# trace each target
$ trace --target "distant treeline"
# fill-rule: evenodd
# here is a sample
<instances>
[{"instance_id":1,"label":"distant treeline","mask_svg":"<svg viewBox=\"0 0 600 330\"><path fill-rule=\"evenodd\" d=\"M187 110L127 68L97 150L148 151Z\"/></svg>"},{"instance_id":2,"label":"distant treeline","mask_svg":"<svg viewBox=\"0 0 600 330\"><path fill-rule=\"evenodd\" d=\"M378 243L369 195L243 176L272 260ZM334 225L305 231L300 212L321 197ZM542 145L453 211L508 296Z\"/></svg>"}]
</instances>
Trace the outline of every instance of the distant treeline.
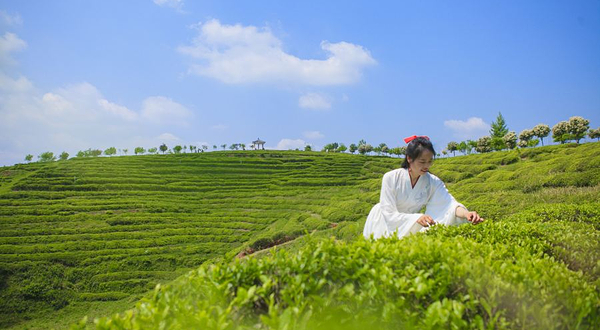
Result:
<instances>
[{"instance_id":1,"label":"distant treeline","mask_svg":"<svg viewBox=\"0 0 600 330\"><path fill-rule=\"evenodd\" d=\"M442 152L443 156L459 151L466 155L474 152L483 153L508 149L534 147L540 144L544 145L543 139L552 132L553 141L561 144L573 141L579 142L587 136L591 139L600 139L600 128L593 129L589 128L589 120L579 116L572 117L567 121L562 121L554 125L552 129L546 124L539 124L531 129L525 129L517 135L514 131L509 131L503 116L500 112L496 119L491 125L490 135L481 137L477 140L468 140L459 142L451 141ZM353 154L357 152L362 155L374 153L378 155L394 155L399 157L405 154L406 147L389 148L385 142L374 147L364 140L360 140L357 145L353 143L347 146L343 143L334 142L326 144L321 151L326 152L338 152L343 153L347 151ZM177 145L170 148L164 143L158 147L149 148L137 147L133 150L135 155L166 153L168 154L195 153L203 152L209 149L208 145L195 146L191 145ZM129 149L117 149L113 146L105 150L91 149L80 151L75 156L79 158L86 157L111 156L119 154L124 155L129 154ZM57 158L53 152L48 151L38 155L38 161L43 162L57 161ZM224 150L246 150L246 145L242 143L235 143L230 145L225 144L219 145ZM58 157L59 161L69 159L69 153L63 152ZM25 161L29 162L33 161L33 155L29 154L25 157ZM303 151L312 151L312 145L306 145ZM213 150L218 150L218 145L212 145ZM255 150L254 145L249 146Z\"/></svg>"}]
</instances>

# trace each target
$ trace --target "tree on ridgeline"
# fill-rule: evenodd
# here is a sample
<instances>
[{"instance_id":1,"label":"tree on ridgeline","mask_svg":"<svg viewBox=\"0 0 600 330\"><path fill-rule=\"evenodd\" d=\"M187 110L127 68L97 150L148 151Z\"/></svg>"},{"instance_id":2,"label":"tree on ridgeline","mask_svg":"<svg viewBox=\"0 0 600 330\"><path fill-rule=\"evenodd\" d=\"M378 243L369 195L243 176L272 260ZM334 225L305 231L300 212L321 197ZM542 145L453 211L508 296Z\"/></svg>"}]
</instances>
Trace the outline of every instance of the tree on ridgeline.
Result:
<instances>
[{"instance_id":1,"label":"tree on ridgeline","mask_svg":"<svg viewBox=\"0 0 600 330\"><path fill-rule=\"evenodd\" d=\"M377 146L375 147L373 147L373 152L374 152L379 156L380 156L382 151L381 148L382 147Z\"/></svg>"},{"instance_id":2,"label":"tree on ridgeline","mask_svg":"<svg viewBox=\"0 0 600 330\"><path fill-rule=\"evenodd\" d=\"M350 153L353 154L358 150L358 148L356 144L350 144L349 149Z\"/></svg>"},{"instance_id":3,"label":"tree on ridgeline","mask_svg":"<svg viewBox=\"0 0 600 330\"><path fill-rule=\"evenodd\" d=\"M239 144L243 151L245 151L246 145L243 143L241 143ZM204 150L204 145L203 148Z\"/></svg>"},{"instance_id":4,"label":"tree on ridgeline","mask_svg":"<svg viewBox=\"0 0 600 330\"><path fill-rule=\"evenodd\" d=\"M221 146L224 151L227 147L227 144L222 144Z\"/></svg>"},{"instance_id":5,"label":"tree on ridgeline","mask_svg":"<svg viewBox=\"0 0 600 330\"><path fill-rule=\"evenodd\" d=\"M378 146L381 153L386 154L388 148L386 143L380 143L379 146Z\"/></svg>"},{"instance_id":6,"label":"tree on ridgeline","mask_svg":"<svg viewBox=\"0 0 600 330\"><path fill-rule=\"evenodd\" d=\"M489 136L484 136L480 138L479 138L477 142L477 145L476 150L480 153L486 153L492 151L492 147L491 144L492 138Z\"/></svg>"},{"instance_id":7,"label":"tree on ridgeline","mask_svg":"<svg viewBox=\"0 0 600 330\"><path fill-rule=\"evenodd\" d=\"M393 149L394 151L393 153L399 157L406 154L406 147L404 146L400 147L397 147Z\"/></svg>"},{"instance_id":8,"label":"tree on ridgeline","mask_svg":"<svg viewBox=\"0 0 600 330\"><path fill-rule=\"evenodd\" d=\"M589 120L579 116L574 116L569 119L568 126L568 132L572 139L576 140L579 145L581 139L585 137L589 128Z\"/></svg>"},{"instance_id":9,"label":"tree on ridgeline","mask_svg":"<svg viewBox=\"0 0 600 330\"><path fill-rule=\"evenodd\" d=\"M144 154L146 152L145 148L141 147L136 147L134 150L135 155L142 154Z\"/></svg>"},{"instance_id":10,"label":"tree on ridgeline","mask_svg":"<svg viewBox=\"0 0 600 330\"><path fill-rule=\"evenodd\" d=\"M447 156L448 152L445 148L443 151L442 149L442 154L443 156Z\"/></svg>"},{"instance_id":11,"label":"tree on ridgeline","mask_svg":"<svg viewBox=\"0 0 600 330\"><path fill-rule=\"evenodd\" d=\"M175 154L177 154L181 153L182 147L183 146L177 145L174 148L173 146L173 150Z\"/></svg>"},{"instance_id":12,"label":"tree on ridgeline","mask_svg":"<svg viewBox=\"0 0 600 330\"><path fill-rule=\"evenodd\" d=\"M69 156L70 155L66 152L64 151L60 154L59 159L62 160L67 160Z\"/></svg>"},{"instance_id":13,"label":"tree on ridgeline","mask_svg":"<svg viewBox=\"0 0 600 330\"><path fill-rule=\"evenodd\" d=\"M104 152L105 155L110 156L114 155L118 152L117 151L115 147L109 147L111 148L107 148Z\"/></svg>"},{"instance_id":14,"label":"tree on ridgeline","mask_svg":"<svg viewBox=\"0 0 600 330\"><path fill-rule=\"evenodd\" d=\"M388 146L384 144L381 148L382 149L382 153L385 155L389 154L391 149Z\"/></svg>"},{"instance_id":15,"label":"tree on ridgeline","mask_svg":"<svg viewBox=\"0 0 600 330\"><path fill-rule=\"evenodd\" d=\"M458 150L458 143L453 141L452 141L448 143L447 148L448 151L453 153L453 156L455 156L455 151Z\"/></svg>"},{"instance_id":16,"label":"tree on ridgeline","mask_svg":"<svg viewBox=\"0 0 600 330\"><path fill-rule=\"evenodd\" d=\"M503 141L507 149L514 149L517 145L517 137L515 132L514 131L510 131L503 137Z\"/></svg>"},{"instance_id":17,"label":"tree on ridgeline","mask_svg":"<svg viewBox=\"0 0 600 330\"><path fill-rule=\"evenodd\" d=\"M340 145L336 142L332 143L329 143L324 146L323 147L322 151L327 152L336 152L336 151L339 146Z\"/></svg>"},{"instance_id":18,"label":"tree on ridgeline","mask_svg":"<svg viewBox=\"0 0 600 330\"><path fill-rule=\"evenodd\" d=\"M25 161L30 162L32 161L33 157L33 155L29 154L25 156Z\"/></svg>"},{"instance_id":19,"label":"tree on ridgeline","mask_svg":"<svg viewBox=\"0 0 600 330\"><path fill-rule=\"evenodd\" d=\"M159 146L160 151L164 154L168 149L167 145L163 143L163 144Z\"/></svg>"},{"instance_id":20,"label":"tree on ridgeline","mask_svg":"<svg viewBox=\"0 0 600 330\"><path fill-rule=\"evenodd\" d=\"M467 140L467 144L469 148L469 152L470 154L473 150L477 151L476 150L478 144L478 141L472 140Z\"/></svg>"},{"instance_id":21,"label":"tree on ridgeline","mask_svg":"<svg viewBox=\"0 0 600 330\"><path fill-rule=\"evenodd\" d=\"M458 150L465 155L466 155L468 147L466 141L460 141L462 142L458 143Z\"/></svg>"},{"instance_id":22,"label":"tree on ridgeline","mask_svg":"<svg viewBox=\"0 0 600 330\"><path fill-rule=\"evenodd\" d=\"M306 146L305 144L304 151L312 151L312 147L311 146L307 144Z\"/></svg>"},{"instance_id":23,"label":"tree on ridgeline","mask_svg":"<svg viewBox=\"0 0 600 330\"><path fill-rule=\"evenodd\" d=\"M373 147L369 144L367 143L363 143L365 144L360 144L358 148L358 152L362 155L368 154L369 153L373 151Z\"/></svg>"},{"instance_id":24,"label":"tree on ridgeline","mask_svg":"<svg viewBox=\"0 0 600 330\"><path fill-rule=\"evenodd\" d=\"M558 142L562 144L566 142L571 139L569 133L569 123L566 121L562 121L553 126L552 131L552 135L554 142Z\"/></svg>"},{"instance_id":25,"label":"tree on ridgeline","mask_svg":"<svg viewBox=\"0 0 600 330\"><path fill-rule=\"evenodd\" d=\"M336 150L336 152L339 152L344 153L348 148L344 145L346 144L341 143L340 144Z\"/></svg>"},{"instance_id":26,"label":"tree on ridgeline","mask_svg":"<svg viewBox=\"0 0 600 330\"><path fill-rule=\"evenodd\" d=\"M148 153L152 154L156 154L157 152L157 148L155 147L151 148L149 148L148 151Z\"/></svg>"},{"instance_id":27,"label":"tree on ridgeline","mask_svg":"<svg viewBox=\"0 0 600 330\"><path fill-rule=\"evenodd\" d=\"M203 152L207 150L208 150L208 145L202 145L202 148Z\"/></svg>"},{"instance_id":28,"label":"tree on ridgeline","mask_svg":"<svg viewBox=\"0 0 600 330\"><path fill-rule=\"evenodd\" d=\"M213 150L216 150L218 148L217 145L213 145Z\"/></svg>"},{"instance_id":29,"label":"tree on ridgeline","mask_svg":"<svg viewBox=\"0 0 600 330\"><path fill-rule=\"evenodd\" d=\"M491 141L491 150L501 150L505 148L503 139L505 135L509 132L508 128L507 128L505 120L500 111L496 119L496 120L491 123L490 135Z\"/></svg>"},{"instance_id":30,"label":"tree on ridgeline","mask_svg":"<svg viewBox=\"0 0 600 330\"><path fill-rule=\"evenodd\" d=\"M524 129L524 130L520 132L518 146L521 148L525 148L529 146L530 146L530 142L535 135L533 130L529 129Z\"/></svg>"},{"instance_id":31,"label":"tree on ridgeline","mask_svg":"<svg viewBox=\"0 0 600 330\"><path fill-rule=\"evenodd\" d=\"M596 128L598 129L590 129L588 135L589 138L592 139L596 138L598 142L599 140L600 142L600 128Z\"/></svg>"},{"instance_id":32,"label":"tree on ridgeline","mask_svg":"<svg viewBox=\"0 0 600 330\"><path fill-rule=\"evenodd\" d=\"M128 152L128 149L123 149L123 152L126 156Z\"/></svg>"},{"instance_id":33,"label":"tree on ridgeline","mask_svg":"<svg viewBox=\"0 0 600 330\"><path fill-rule=\"evenodd\" d=\"M38 156L38 161L41 162L49 162L57 160L53 153L48 151L49 152L45 152L39 155Z\"/></svg>"},{"instance_id":34,"label":"tree on ridgeline","mask_svg":"<svg viewBox=\"0 0 600 330\"><path fill-rule=\"evenodd\" d=\"M550 128L548 125L544 124L537 124L533 129L533 131L534 135L541 139L541 143L542 141L542 146L544 145L543 140L543 138L548 136L550 132Z\"/></svg>"},{"instance_id":35,"label":"tree on ridgeline","mask_svg":"<svg viewBox=\"0 0 600 330\"><path fill-rule=\"evenodd\" d=\"M357 147L361 147L359 146L364 145L366 144L366 141L363 139L361 139L358 143Z\"/></svg>"}]
</instances>

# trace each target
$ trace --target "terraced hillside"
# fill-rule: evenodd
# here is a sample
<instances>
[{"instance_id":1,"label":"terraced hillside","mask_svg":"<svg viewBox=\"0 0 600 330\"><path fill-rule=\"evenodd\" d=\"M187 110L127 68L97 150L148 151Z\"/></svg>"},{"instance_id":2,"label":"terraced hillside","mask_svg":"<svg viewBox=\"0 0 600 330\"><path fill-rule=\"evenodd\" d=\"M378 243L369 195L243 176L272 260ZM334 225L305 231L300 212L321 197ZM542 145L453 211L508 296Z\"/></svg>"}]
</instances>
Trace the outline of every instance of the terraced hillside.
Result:
<instances>
[{"instance_id":1,"label":"terraced hillside","mask_svg":"<svg viewBox=\"0 0 600 330\"><path fill-rule=\"evenodd\" d=\"M551 323L556 328L586 328L600 320L600 234L600 143L574 144L439 159L432 168L457 199L489 220L483 225L436 229L401 241L372 244L359 238L369 208L378 200L382 174L400 164L398 159L340 154L292 152L232 152L83 159L8 167L0 169L0 302L2 326L38 328L63 327L87 314L91 319L131 308L149 290L186 272L179 280L155 290L128 312L101 321L99 328L157 328L165 324L184 328L204 326L230 328L242 326L311 328L353 324L360 328L357 318L382 321L393 329L399 323L423 327L453 327L542 328ZM263 252L230 264L233 256L297 238L275 256ZM332 236L337 239L323 242L318 239ZM186 273L204 262L203 268Z\"/></svg>"},{"instance_id":2,"label":"terraced hillside","mask_svg":"<svg viewBox=\"0 0 600 330\"><path fill-rule=\"evenodd\" d=\"M104 301L127 301L113 308L125 308L158 283L164 283L212 258L234 255L243 250L247 252L292 239L307 230L325 229L343 221L358 221L370 204L360 200L362 183L373 176L373 157L295 152L213 152L198 154L163 155L78 159L48 163L35 163L0 168L0 327L17 324L29 318L44 317L59 309L74 310L75 320L88 313L110 313L112 307L101 308ZM400 161L380 157L378 162L389 165Z\"/></svg>"},{"instance_id":3,"label":"terraced hillside","mask_svg":"<svg viewBox=\"0 0 600 330\"><path fill-rule=\"evenodd\" d=\"M139 302L134 309L97 321L97 329L178 328L353 329L376 328L474 329L598 329L600 317L600 143L572 144L437 160L432 170L446 181L451 192L471 209L476 209L488 220L481 225L453 227L437 226L425 233L398 239L372 241L359 238L366 212L358 220L305 236L282 248L232 262L228 260L207 264L167 285L156 288L153 294ZM368 176L360 186L368 204L376 202L382 174L392 164L382 161L365 164ZM86 328L83 320L76 328Z\"/></svg>"}]
</instances>

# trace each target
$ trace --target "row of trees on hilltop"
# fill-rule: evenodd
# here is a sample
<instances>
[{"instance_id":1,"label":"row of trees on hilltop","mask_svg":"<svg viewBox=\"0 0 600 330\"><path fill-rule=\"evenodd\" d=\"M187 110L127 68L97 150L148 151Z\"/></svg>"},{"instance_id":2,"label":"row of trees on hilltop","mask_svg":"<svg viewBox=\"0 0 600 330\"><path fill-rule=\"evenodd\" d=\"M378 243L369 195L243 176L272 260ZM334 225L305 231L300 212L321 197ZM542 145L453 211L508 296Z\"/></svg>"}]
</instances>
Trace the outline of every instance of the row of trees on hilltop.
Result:
<instances>
[{"instance_id":1,"label":"row of trees on hilltop","mask_svg":"<svg viewBox=\"0 0 600 330\"><path fill-rule=\"evenodd\" d=\"M143 147L136 147L133 151L135 155L154 154L170 154L193 153L199 153L207 151L210 147L206 145L197 146L193 145L177 145L171 148L170 148L164 143L158 147L149 148L147 149ZM107 156L122 155L128 155L130 151L129 149L118 149L114 147L110 147L104 150L98 149L89 149L80 151L76 154L76 158L98 157L103 155ZM63 152L57 157L53 152L47 151L37 156L39 162L47 162L59 160L65 160L69 158L69 153ZM220 146L224 151L229 147L230 150L246 150L246 144L242 143L235 143L230 145L224 144ZM25 156L25 161L29 162L33 161L33 155L29 154ZM219 146L213 145L213 150L217 150Z\"/></svg>"},{"instance_id":2,"label":"row of trees on hilltop","mask_svg":"<svg viewBox=\"0 0 600 330\"><path fill-rule=\"evenodd\" d=\"M553 141L563 144L574 140L578 143L587 136L592 139L600 140L600 128L590 129L588 120L579 116L572 117L567 121L562 121L554 125L552 129L546 124L539 124L530 129L525 129L517 135L514 131L509 131L503 116L500 112L495 121L491 123L490 135L481 137L477 140L468 140L459 142L451 141L442 152L443 155L455 155L457 151L467 154L474 152L483 153L508 149L534 147L540 143L544 146L544 139L552 132ZM357 152L362 155L374 153L378 155L400 156L405 154L406 146L389 148L386 143L381 143L375 147L361 139L357 144L352 143L348 147L343 143L334 142L326 144L321 151L343 153L348 152L352 154ZM205 144L200 146L188 145L176 145L171 149L164 143L158 147L149 148L137 147L133 150L135 155L166 153L170 154L191 153L198 153L207 151L210 147ZM76 154L76 158L106 156L113 156L118 154L125 155L129 154L129 149L118 149L111 147L104 150L96 149L91 149L80 151ZM53 152L46 151L37 156L39 162L46 162L69 159L69 153L63 152L57 156ZM246 150L246 143L235 143L230 145L225 144L219 145L224 150ZM33 155L29 154L24 159L28 162L33 161ZM306 145L304 151L312 151L312 146ZM218 150L218 145L212 145L213 150Z\"/></svg>"},{"instance_id":3,"label":"row of trees on hilltop","mask_svg":"<svg viewBox=\"0 0 600 330\"><path fill-rule=\"evenodd\" d=\"M554 125L552 129L546 124L539 124L532 128L521 131L518 136L514 131L509 131L504 118L500 112L498 116L492 123L489 136L484 136L476 140L469 140L458 142L452 141L448 143L446 148L442 152L443 156L451 152L454 156L456 151L460 151L464 154L469 154L475 151L481 153L518 148L536 147L540 142L544 145L544 139L552 132L553 141L561 144L572 141L578 142L587 136L592 139L600 139L600 128L594 129L590 129L589 124L589 120L579 116L572 117L567 121L562 121Z\"/></svg>"},{"instance_id":4,"label":"row of trees on hilltop","mask_svg":"<svg viewBox=\"0 0 600 330\"><path fill-rule=\"evenodd\" d=\"M326 152L342 152L342 153L347 151L353 154L357 152L362 155L369 154L373 152L379 155L395 155L397 156L404 155L407 147L396 147L392 148L388 147L386 143L381 143L377 146L373 147L370 143L369 145L365 140L360 140L357 144L351 143L348 147L342 143L338 143L336 142L327 144L323 147L321 151ZM305 147L305 151L311 151L311 146Z\"/></svg>"}]
</instances>

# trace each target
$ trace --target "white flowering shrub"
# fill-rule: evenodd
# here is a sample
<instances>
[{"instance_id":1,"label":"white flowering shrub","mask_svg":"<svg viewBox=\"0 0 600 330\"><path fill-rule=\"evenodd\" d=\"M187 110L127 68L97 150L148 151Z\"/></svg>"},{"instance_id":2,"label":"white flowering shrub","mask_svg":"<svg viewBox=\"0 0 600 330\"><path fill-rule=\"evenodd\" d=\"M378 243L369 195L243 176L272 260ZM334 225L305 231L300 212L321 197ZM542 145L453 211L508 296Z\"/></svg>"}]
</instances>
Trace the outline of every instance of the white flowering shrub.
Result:
<instances>
[{"instance_id":1,"label":"white flowering shrub","mask_svg":"<svg viewBox=\"0 0 600 330\"><path fill-rule=\"evenodd\" d=\"M543 138L548 136L550 132L551 131L549 126L545 124L537 124L533 129L533 134L539 138L540 138L543 146Z\"/></svg>"},{"instance_id":2,"label":"white flowering shrub","mask_svg":"<svg viewBox=\"0 0 600 330\"><path fill-rule=\"evenodd\" d=\"M509 149L513 149L516 147L517 143L517 137L515 132L513 131L508 132L503 138L503 141L507 148Z\"/></svg>"},{"instance_id":3,"label":"white flowering shrub","mask_svg":"<svg viewBox=\"0 0 600 330\"><path fill-rule=\"evenodd\" d=\"M564 143L571 139L569 133L569 122L565 121L562 121L558 123L552 128L553 138L554 142Z\"/></svg>"},{"instance_id":4,"label":"white flowering shrub","mask_svg":"<svg viewBox=\"0 0 600 330\"><path fill-rule=\"evenodd\" d=\"M584 138L589 128L589 120L579 116L574 116L569 119L568 124L568 133L571 135L572 139L577 140L577 144L583 138Z\"/></svg>"}]
</instances>

